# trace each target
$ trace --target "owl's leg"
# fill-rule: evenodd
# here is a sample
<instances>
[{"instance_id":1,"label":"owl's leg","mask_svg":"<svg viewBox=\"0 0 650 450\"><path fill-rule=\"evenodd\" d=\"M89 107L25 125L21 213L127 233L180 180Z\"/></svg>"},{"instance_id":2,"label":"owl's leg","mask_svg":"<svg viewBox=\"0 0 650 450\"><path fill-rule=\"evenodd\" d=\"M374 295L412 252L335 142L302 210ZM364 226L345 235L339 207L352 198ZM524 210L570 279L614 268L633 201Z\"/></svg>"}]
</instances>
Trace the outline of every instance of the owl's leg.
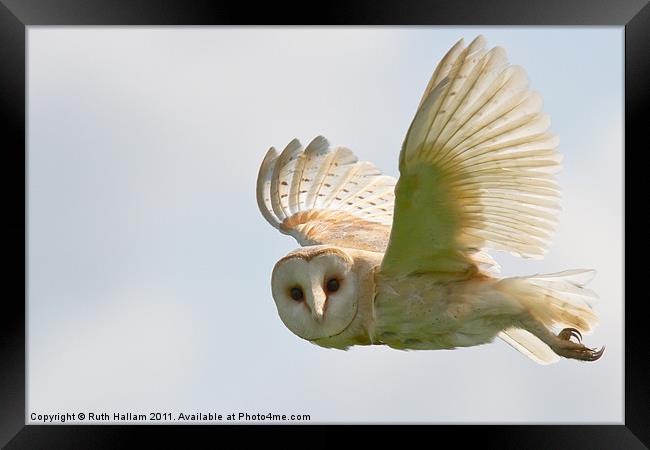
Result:
<instances>
[{"instance_id":1,"label":"owl's leg","mask_svg":"<svg viewBox=\"0 0 650 450\"><path fill-rule=\"evenodd\" d=\"M597 325L598 319L590 304L596 295L584 287L588 281L584 277L585 271L568 271L557 274L501 279L494 286L503 296L499 299L503 305L513 305L514 309L502 310L511 313L513 321L512 326L528 331L550 347L555 354L567 358L593 362L602 356L604 349L589 348L582 344L582 333L590 331ZM551 327L555 324L561 324L565 328L556 335Z\"/></svg>"},{"instance_id":2,"label":"owl's leg","mask_svg":"<svg viewBox=\"0 0 650 450\"><path fill-rule=\"evenodd\" d=\"M582 344L582 335L577 329L571 328L565 328L556 335L539 321L532 317L525 317L521 322L521 326L528 331L536 336L545 343L558 355L567 358L588 361L594 361L600 358L604 352L605 348L604 346L600 349L588 348ZM570 338L575 338L575 342Z\"/></svg>"}]
</instances>

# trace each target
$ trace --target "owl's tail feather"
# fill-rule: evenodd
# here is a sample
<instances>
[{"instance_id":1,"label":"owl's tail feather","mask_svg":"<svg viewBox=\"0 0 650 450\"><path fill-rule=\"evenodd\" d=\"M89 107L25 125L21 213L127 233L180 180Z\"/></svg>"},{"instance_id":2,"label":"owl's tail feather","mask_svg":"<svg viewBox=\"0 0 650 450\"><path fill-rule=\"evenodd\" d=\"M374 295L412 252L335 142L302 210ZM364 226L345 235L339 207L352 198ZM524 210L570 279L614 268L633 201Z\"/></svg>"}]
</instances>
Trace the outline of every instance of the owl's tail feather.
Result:
<instances>
[{"instance_id":1,"label":"owl's tail feather","mask_svg":"<svg viewBox=\"0 0 650 450\"><path fill-rule=\"evenodd\" d=\"M575 328L583 334L589 334L598 323L598 317L591 307L598 298L594 292L584 286L594 278L595 270L582 270L578 269L549 274L512 278L503 281L507 282L505 286L507 292L519 300L529 313L539 322L549 329ZM528 357L541 364L548 364L557 362L560 358L546 343L528 331L520 328L510 328L499 333L499 337Z\"/></svg>"}]
</instances>

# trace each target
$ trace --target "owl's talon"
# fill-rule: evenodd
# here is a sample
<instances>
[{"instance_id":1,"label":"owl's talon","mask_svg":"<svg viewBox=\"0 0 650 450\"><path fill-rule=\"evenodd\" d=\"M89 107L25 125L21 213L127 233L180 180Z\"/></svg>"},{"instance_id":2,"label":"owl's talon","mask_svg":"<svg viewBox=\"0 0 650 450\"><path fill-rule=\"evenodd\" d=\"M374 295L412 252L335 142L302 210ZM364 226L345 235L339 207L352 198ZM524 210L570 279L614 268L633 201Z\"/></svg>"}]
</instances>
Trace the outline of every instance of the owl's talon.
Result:
<instances>
[{"instance_id":1,"label":"owl's talon","mask_svg":"<svg viewBox=\"0 0 650 450\"><path fill-rule=\"evenodd\" d=\"M558 347L553 349L557 354L566 358L588 361L596 361L603 355L605 347L598 349L585 347L582 343L582 335L579 330L572 328L565 328L556 336L560 340ZM575 337L575 341L571 339Z\"/></svg>"},{"instance_id":2,"label":"owl's talon","mask_svg":"<svg viewBox=\"0 0 650 450\"><path fill-rule=\"evenodd\" d=\"M558 335L559 338L566 341L570 341L570 338L573 337L577 340L578 344L582 342L582 335L579 330L578 330L574 328L564 328Z\"/></svg>"},{"instance_id":3,"label":"owl's talon","mask_svg":"<svg viewBox=\"0 0 650 450\"><path fill-rule=\"evenodd\" d=\"M573 348L567 348L555 350L557 354L566 358L575 359L585 361L595 361L601 358L605 349L605 345L598 350L594 348L590 348L586 347L581 344L575 344L579 347Z\"/></svg>"},{"instance_id":4,"label":"owl's talon","mask_svg":"<svg viewBox=\"0 0 650 450\"><path fill-rule=\"evenodd\" d=\"M594 361L598 359L603 355L605 348L605 346L602 346L600 350L591 349L592 353L592 358L594 359L590 359L590 361Z\"/></svg>"}]
</instances>

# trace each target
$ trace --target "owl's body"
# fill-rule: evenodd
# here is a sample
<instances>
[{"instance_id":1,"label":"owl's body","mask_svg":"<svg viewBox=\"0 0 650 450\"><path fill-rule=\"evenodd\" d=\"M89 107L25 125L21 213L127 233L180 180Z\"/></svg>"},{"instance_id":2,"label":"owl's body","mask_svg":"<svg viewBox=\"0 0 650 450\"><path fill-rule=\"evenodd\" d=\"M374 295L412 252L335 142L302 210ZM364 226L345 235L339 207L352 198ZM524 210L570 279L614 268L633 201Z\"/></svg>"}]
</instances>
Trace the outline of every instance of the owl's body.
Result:
<instances>
[{"instance_id":1,"label":"owl's body","mask_svg":"<svg viewBox=\"0 0 650 450\"><path fill-rule=\"evenodd\" d=\"M488 343L498 336L512 344L527 345L539 362L550 362L556 359L550 346L562 345L548 329L555 323L586 330L598 320L585 302L591 297L590 291L581 292L582 281L575 278L572 272L551 275L500 279L482 276L463 281L447 281L425 274L395 279L378 274L377 290L381 293L375 297L376 319L375 330L379 341L397 349L450 349ZM552 288L553 296L547 294ZM577 275L585 275L581 270Z\"/></svg>"},{"instance_id":2,"label":"owl's body","mask_svg":"<svg viewBox=\"0 0 650 450\"><path fill-rule=\"evenodd\" d=\"M394 348L403 349L448 349L483 344L489 342L503 329L512 324L509 313L518 309L518 305L503 298L497 288L497 280L486 278L475 279L464 281L445 281L428 274L417 275L395 279L377 274L377 286L381 294L377 295L375 301L377 316L375 328L378 340Z\"/></svg>"},{"instance_id":3,"label":"owl's body","mask_svg":"<svg viewBox=\"0 0 650 450\"><path fill-rule=\"evenodd\" d=\"M316 137L305 149L294 139L280 155L271 147L259 170L256 201L267 221L305 246L280 259L273 269L272 290L280 318L293 333L322 347L346 349L354 345L386 345L396 349L429 350L474 346L490 342L497 336L542 365L557 361L559 356L589 361L599 359L603 352L583 346L580 339L598 323L590 304L596 295L585 287L594 271L572 270L552 274L498 279L498 265L484 250L503 250L522 257L540 257L546 251L556 220L558 189L554 176L562 156L556 151L557 138L546 131L551 121L541 111L541 97L528 89L525 73L518 66L509 66L502 48L486 50L481 36L466 48L459 41L439 63L424 94L403 145L399 160L400 180L383 175L373 164L358 161L351 151L342 147L331 150L325 137ZM564 327L556 334L554 328Z\"/></svg>"}]
</instances>

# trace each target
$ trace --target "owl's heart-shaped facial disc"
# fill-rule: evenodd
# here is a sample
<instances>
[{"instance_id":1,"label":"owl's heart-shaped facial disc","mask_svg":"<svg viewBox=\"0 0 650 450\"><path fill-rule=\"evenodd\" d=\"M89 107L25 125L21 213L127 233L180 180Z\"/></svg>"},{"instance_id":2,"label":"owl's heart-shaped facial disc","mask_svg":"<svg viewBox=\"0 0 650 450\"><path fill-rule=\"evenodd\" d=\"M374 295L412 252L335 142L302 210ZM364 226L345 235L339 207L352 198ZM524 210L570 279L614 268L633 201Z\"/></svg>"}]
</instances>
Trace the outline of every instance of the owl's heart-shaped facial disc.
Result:
<instances>
[{"instance_id":1,"label":"owl's heart-shaped facial disc","mask_svg":"<svg viewBox=\"0 0 650 450\"><path fill-rule=\"evenodd\" d=\"M353 320L358 308L356 275L353 270L353 259L341 249L325 246L318 246L296 250L283 258L275 265L272 276L272 292L281 320L292 332L302 338L309 340L331 337L344 331Z\"/></svg>"}]
</instances>

